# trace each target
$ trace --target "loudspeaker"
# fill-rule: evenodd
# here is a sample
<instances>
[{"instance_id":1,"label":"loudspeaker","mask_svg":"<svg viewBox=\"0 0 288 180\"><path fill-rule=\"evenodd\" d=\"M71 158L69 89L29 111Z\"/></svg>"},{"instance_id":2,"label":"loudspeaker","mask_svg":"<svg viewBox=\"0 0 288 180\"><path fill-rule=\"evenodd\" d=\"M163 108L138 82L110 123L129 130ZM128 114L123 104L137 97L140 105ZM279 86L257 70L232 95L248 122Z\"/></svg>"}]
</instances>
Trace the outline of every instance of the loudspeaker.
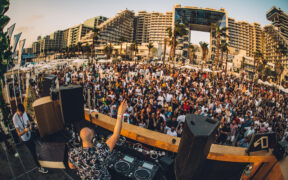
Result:
<instances>
[{"instance_id":1,"label":"loudspeaker","mask_svg":"<svg viewBox=\"0 0 288 180\"><path fill-rule=\"evenodd\" d=\"M279 141L277 145L274 149L273 153L278 160L282 160L284 158L288 155L288 141L284 140L285 141Z\"/></svg>"},{"instance_id":2,"label":"loudspeaker","mask_svg":"<svg viewBox=\"0 0 288 180\"><path fill-rule=\"evenodd\" d=\"M54 134L54 133L58 132L63 129L64 129L64 122L61 113L60 105L58 101L52 101L52 100L49 95L48 97L46 97L40 98L33 102L32 106L33 106L35 113L36 120L40 136L42 137Z\"/></svg>"},{"instance_id":3,"label":"loudspeaker","mask_svg":"<svg viewBox=\"0 0 288 180\"><path fill-rule=\"evenodd\" d=\"M83 90L82 86L78 85L72 85L68 86L61 86L60 89L60 99L64 121L66 125L74 124L84 120L84 105Z\"/></svg>"},{"instance_id":4,"label":"loudspeaker","mask_svg":"<svg viewBox=\"0 0 288 180\"><path fill-rule=\"evenodd\" d=\"M45 142L40 145L39 153L38 151L39 156L38 160L41 166L41 167L52 168L65 169L65 162L66 164L65 155L65 143L61 143Z\"/></svg>"},{"instance_id":5,"label":"loudspeaker","mask_svg":"<svg viewBox=\"0 0 288 180\"><path fill-rule=\"evenodd\" d=\"M215 140L216 136L216 132L219 122L212 120L207 117L191 114L186 115L186 120L184 126L183 132L175 161L174 167L175 175L177 180L182 180L201 179L201 169L206 168L202 166L205 164L205 160L209 152L211 145Z\"/></svg>"},{"instance_id":6,"label":"loudspeaker","mask_svg":"<svg viewBox=\"0 0 288 180\"><path fill-rule=\"evenodd\" d=\"M274 132L271 132L267 133L257 133L253 134L253 135L248 146L247 150L248 156L250 152L252 152L264 150L269 150L269 148L273 148L276 147L277 143L276 137L276 133Z\"/></svg>"},{"instance_id":7,"label":"loudspeaker","mask_svg":"<svg viewBox=\"0 0 288 180\"><path fill-rule=\"evenodd\" d=\"M57 77L56 75L50 74L45 74L43 78L42 85L42 86L39 91L40 97L45 97L50 95L50 89L55 87L55 81Z\"/></svg>"}]
</instances>

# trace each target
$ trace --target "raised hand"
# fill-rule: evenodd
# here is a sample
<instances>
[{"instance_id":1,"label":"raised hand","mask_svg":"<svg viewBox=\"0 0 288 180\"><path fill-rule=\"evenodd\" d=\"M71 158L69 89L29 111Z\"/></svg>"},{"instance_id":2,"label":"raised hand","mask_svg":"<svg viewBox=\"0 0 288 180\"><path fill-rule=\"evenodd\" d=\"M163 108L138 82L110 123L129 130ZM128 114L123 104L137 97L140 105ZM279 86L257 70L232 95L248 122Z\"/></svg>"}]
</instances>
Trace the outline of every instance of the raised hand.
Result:
<instances>
[{"instance_id":1,"label":"raised hand","mask_svg":"<svg viewBox=\"0 0 288 180\"><path fill-rule=\"evenodd\" d=\"M127 109L127 100L124 99L120 105L118 109L118 113L117 117L121 117L121 119L123 115Z\"/></svg>"}]
</instances>

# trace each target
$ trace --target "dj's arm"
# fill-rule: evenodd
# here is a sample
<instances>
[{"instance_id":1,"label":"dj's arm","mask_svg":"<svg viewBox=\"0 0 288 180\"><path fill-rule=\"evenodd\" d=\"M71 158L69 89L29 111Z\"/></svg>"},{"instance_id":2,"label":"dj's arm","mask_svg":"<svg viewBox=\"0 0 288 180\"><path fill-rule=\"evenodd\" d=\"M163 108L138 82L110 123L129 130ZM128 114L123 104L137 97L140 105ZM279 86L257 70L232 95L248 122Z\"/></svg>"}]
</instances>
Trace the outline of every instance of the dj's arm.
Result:
<instances>
[{"instance_id":1,"label":"dj's arm","mask_svg":"<svg viewBox=\"0 0 288 180\"><path fill-rule=\"evenodd\" d=\"M118 139L119 139L122 126L122 119L123 115L125 112L127 108L127 101L125 100L124 99L118 109L117 121L116 122L114 129L113 134L106 142L106 143L108 146L110 150L111 151L112 151Z\"/></svg>"}]
</instances>

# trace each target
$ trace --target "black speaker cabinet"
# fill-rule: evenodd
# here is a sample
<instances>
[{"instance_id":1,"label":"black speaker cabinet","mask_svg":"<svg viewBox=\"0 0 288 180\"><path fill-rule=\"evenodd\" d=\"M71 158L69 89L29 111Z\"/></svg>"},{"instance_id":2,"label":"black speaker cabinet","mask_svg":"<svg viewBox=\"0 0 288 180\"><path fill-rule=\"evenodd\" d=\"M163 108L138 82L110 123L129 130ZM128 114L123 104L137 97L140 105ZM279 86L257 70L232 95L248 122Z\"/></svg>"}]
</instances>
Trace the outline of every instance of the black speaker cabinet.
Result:
<instances>
[{"instance_id":1,"label":"black speaker cabinet","mask_svg":"<svg viewBox=\"0 0 288 180\"><path fill-rule=\"evenodd\" d=\"M66 158L65 157L65 143L60 143L46 142L41 144L39 150L38 149L39 156L38 160L42 168L43 167L50 168L65 169Z\"/></svg>"},{"instance_id":2,"label":"black speaker cabinet","mask_svg":"<svg viewBox=\"0 0 288 180\"><path fill-rule=\"evenodd\" d=\"M174 169L176 178L178 180L182 180L201 179L201 170L206 167L202 166L205 164L205 160L209 152L211 145L215 140L216 136L216 132L219 122L212 120L207 117L192 114L188 114L185 121L183 134L180 143L177 155L175 159Z\"/></svg>"},{"instance_id":3,"label":"black speaker cabinet","mask_svg":"<svg viewBox=\"0 0 288 180\"><path fill-rule=\"evenodd\" d=\"M83 88L79 85L71 85L69 86L61 86L60 89L60 99L64 121L66 125L70 125L72 123L76 123L80 122L84 120L84 105L83 92Z\"/></svg>"},{"instance_id":4,"label":"black speaker cabinet","mask_svg":"<svg viewBox=\"0 0 288 180\"><path fill-rule=\"evenodd\" d=\"M42 84L42 88L41 86L39 93L41 97L45 97L50 95L50 89L54 87L55 87L55 81L57 77L56 75L50 74L45 74L43 78Z\"/></svg>"}]
</instances>

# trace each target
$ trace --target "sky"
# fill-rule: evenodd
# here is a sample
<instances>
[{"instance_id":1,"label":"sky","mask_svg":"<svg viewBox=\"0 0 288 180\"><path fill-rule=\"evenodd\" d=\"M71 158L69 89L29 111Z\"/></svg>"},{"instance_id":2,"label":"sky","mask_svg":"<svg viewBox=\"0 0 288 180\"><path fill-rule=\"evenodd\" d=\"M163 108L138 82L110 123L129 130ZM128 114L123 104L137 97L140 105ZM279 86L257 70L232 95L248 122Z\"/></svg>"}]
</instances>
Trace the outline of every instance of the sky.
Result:
<instances>
[{"instance_id":1,"label":"sky","mask_svg":"<svg viewBox=\"0 0 288 180\"><path fill-rule=\"evenodd\" d=\"M76 25L83 23L86 19L97 16L113 17L119 10L127 9L132 10L136 13L140 10L145 10L149 12L163 12L172 11L174 4L180 4L183 6L195 6L205 8L212 8L216 9L225 8L228 13L228 17L235 18L236 21L247 21L250 23L257 22L264 26L271 23L266 20L266 12L273 6L280 7L283 11L288 12L288 0L10 0L10 7L6 15L8 15L11 19L6 28L15 23L16 23L14 34L22 32L21 39L26 39L25 48L30 47L39 35L44 36L52 33L57 30L63 30ZM202 40L209 42L209 35L202 33L192 33L192 42L198 42Z\"/></svg>"}]
</instances>

